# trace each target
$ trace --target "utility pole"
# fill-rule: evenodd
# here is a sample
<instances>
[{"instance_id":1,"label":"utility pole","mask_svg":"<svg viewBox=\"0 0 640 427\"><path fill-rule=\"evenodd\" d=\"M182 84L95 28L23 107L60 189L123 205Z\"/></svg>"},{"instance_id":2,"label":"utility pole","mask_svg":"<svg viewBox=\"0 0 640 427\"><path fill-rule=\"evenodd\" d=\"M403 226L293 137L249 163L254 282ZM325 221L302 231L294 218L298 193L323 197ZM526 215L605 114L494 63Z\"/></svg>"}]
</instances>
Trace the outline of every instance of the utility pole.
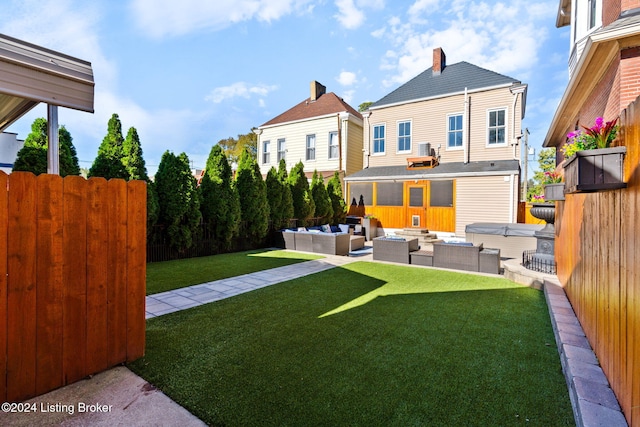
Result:
<instances>
[{"instance_id":1,"label":"utility pole","mask_svg":"<svg viewBox=\"0 0 640 427\"><path fill-rule=\"evenodd\" d=\"M522 188L523 192L521 200L526 202L528 187L528 161L529 153L528 138L529 132L528 128L525 128L523 138L524 142L523 146L524 150L524 163L523 167L524 171L524 180Z\"/></svg>"}]
</instances>

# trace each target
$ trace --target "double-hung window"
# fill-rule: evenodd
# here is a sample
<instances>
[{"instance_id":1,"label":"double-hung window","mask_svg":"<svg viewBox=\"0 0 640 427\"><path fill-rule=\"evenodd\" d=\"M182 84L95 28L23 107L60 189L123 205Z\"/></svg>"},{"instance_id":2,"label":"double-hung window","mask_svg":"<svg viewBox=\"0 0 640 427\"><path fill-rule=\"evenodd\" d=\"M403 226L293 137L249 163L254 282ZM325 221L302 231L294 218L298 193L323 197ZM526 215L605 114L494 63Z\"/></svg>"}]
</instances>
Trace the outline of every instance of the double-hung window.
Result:
<instances>
[{"instance_id":1,"label":"double-hung window","mask_svg":"<svg viewBox=\"0 0 640 427\"><path fill-rule=\"evenodd\" d=\"M447 146L448 149L462 148L463 144L463 118L462 114L454 114L448 116L448 123Z\"/></svg>"},{"instance_id":2,"label":"double-hung window","mask_svg":"<svg viewBox=\"0 0 640 427\"><path fill-rule=\"evenodd\" d=\"M277 140L277 158L278 164L282 159L286 159L286 148L285 139L283 138Z\"/></svg>"},{"instance_id":3,"label":"double-hung window","mask_svg":"<svg viewBox=\"0 0 640 427\"><path fill-rule=\"evenodd\" d=\"M398 145L397 152L411 152L411 121L404 121L402 122L398 122Z\"/></svg>"},{"instance_id":4,"label":"double-hung window","mask_svg":"<svg viewBox=\"0 0 640 427\"><path fill-rule=\"evenodd\" d=\"M337 159L339 156L338 136L338 132L330 132L329 135L329 149L328 158L331 159Z\"/></svg>"},{"instance_id":5,"label":"double-hung window","mask_svg":"<svg viewBox=\"0 0 640 427\"><path fill-rule=\"evenodd\" d=\"M307 161L311 160L315 160L315 154L316 136L314 135L307 135L306 138L306 159Z\"/></svg>"},{"instance_id":6,"label":"double-hung window","mask_svg":"<svg viewBox=\"0 0 640 427\"><path fill-rule=\"evenodd\" d=\"M270 163L270 141L264 141L263 144L263 153L262 164L266 164Z\"/></svg>"},{"instance_id":7,"label":"double-hung window","mask_svg":"<svg viewBox=\"0 0 640 427\"><path fill-rule=\"evenodd\" d=\"M385 125L383 124L373 126L373 154L385 154Z\"/></svg>"},{"instance_id":8,"label":"double-hung window","mask_svg":"<svg viewBox=\"0 0 640 427\"><path fill-rule=\"evenodd\" d=\"M506 109L500 109L496 110L490 110L488 113L488 145L491 146L503 145L506 144Z\"/></svg>"}]
</instances>

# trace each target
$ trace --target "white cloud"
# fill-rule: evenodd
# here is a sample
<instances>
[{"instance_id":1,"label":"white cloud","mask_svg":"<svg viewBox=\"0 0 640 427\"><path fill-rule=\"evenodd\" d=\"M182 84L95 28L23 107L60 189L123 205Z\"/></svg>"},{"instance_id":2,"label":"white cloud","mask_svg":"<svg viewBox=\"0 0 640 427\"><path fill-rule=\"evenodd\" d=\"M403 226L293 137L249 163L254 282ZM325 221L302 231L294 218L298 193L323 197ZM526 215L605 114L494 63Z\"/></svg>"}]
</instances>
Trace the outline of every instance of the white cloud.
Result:
<instances>
[{"instance_id":1,"label":"white cloud","mask_svg":"<svg viewBox=\"0 0 640 427\"><path fill-rule=\"evenodd\" d=\"M335 17L345 29L355 29L361 26L365 20L365 16L362 10L358 9L355 4L353 0L338 0L335 2L339 12Z\"/></svg>"},{"instance_id":2,"label":"white cloud","mask_svg":"<svg viewBox=\"0 0 640 427\"><path fill-rule=\"evenodd\" d=\"M210 101L214 103L220 103L225 100L237 97L241 97L249 99L254 95L265 97L267 95L278 88L274 85L258 85L252 86L245 82L237 82L228 86L220 87L213 89L209 95L205 97L205 101Z\"/></svg>"},{"instance_id":3,"label":"white cloud","mask_svg":"<svg viewBox=\"0 0 640 427\"><path fill-rule=\"evenodd\" d=\"M440 0L418 0L409 8L408 13L412 21L419 21L422 19L422 15L426 15L431 14L438 10Z\"/></svg>"},{"instance_id":4,"label":"white cloud","mask_svg":"<svg viewBox=\"0 0 640 427\"><path fill-rule=\"evenodd\" d=\"M353 99L354 93L355 95L355 90L347 90L342 93L342 97L345 102L349 104L350 104Z\"/></svg>"},{"instance_id":5,"label":"white cloud","mask_svg":"<svg viewBox=\"0 0 640 427\"><path fill-rule=\"evenodd\" d=\"M131 10L139 28L153 38L158 38L181 35L200 30L219 30L227 27L235 23L256 19L260 21L269 22L276 20L295 11L301 13L311 13L314 7L309 0L217 0L213 1L191 0L133 0Z\"/></svg>"},{"instance_id":6,"label":"white cloud","mask_svg":"<svg viewBox=\"0 0 640 427\"><path fill-rule=\"evenodd\" d=\"M357 76L355 73L347 71L342 71L336 79L342 86L351 86L357 83Z\"/></svg>"},{"instance_id":7,"label":"white cloud","mask_svg":"<svg viewBox=\"0 0 640 427\"><path fill-rule=\"evenodd\" d=\"M504 74L524 80L532 65L538 62L541 47L547 35L544 25L536 25L536 19L539 23L554 19L554 4L550 2L533 5L526 1L518 0L506 4L498 2L491 4L485 1L454 0L449 6L449 11L441 16L441 26L435 27L413 19L421 13L426 13L437 5L437 0L418 0L408 9L409 23L397 17L390 19L383 35L394 45L394 54L388 54L382 59L381 68L394 71L383 83L388 86L403 83L431 66L433 48L442 47L446 54L448 64L464 61ZM517 17L526 16L530 19L525 23Z\"/></svg>"}]
</instances>

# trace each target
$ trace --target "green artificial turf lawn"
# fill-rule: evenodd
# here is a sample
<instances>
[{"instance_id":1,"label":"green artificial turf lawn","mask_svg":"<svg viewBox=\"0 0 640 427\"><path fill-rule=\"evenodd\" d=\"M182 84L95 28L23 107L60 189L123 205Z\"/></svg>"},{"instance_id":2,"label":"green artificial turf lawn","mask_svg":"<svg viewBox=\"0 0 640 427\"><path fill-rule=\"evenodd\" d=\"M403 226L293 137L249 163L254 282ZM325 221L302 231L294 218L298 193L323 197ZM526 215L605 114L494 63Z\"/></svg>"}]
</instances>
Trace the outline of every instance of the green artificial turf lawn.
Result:
<instances>
[{"instance_id":1,"label":"green artificial turf lawn","mask_svg":"<svg viewBox=\"0 0 640 427\"><path fill-rule=\"evenodd\" d=\"M194 258L147 264L147 271L146 294L148 295L193 285L283 266L305 261L324 258L323 256L303 253L290 252L282 250L255 250L249 251Z\"/></svg>"},{"instance_id":2,"label":"green artificial turf lawn","mask_svg":"<svg viewBox=\"0 0 640 427\"><path fill-rule=\"evenodd\" d=\"M512 425L545 426L574 425L574 420L543 293L500 278L365 262L358 262L148 321L146 356L131 364L130 368L210 425L247 426L412 426L497 426Z\"/></svg>"}]
</instances>

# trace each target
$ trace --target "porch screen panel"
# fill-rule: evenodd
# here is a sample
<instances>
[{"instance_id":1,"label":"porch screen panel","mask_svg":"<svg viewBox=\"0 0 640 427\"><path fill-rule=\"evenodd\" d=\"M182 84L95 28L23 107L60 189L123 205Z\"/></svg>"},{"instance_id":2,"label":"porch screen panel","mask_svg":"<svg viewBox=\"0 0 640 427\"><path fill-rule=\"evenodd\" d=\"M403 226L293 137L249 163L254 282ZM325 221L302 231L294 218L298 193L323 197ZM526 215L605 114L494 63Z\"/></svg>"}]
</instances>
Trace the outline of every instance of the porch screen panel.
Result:
<instances>
[{"instance_id":1,"label":"porch screen panel","mask_svg":"<svg viewBox=\"0 0 640 427\"><path fill-rule=\"evenodd\" d=\"M403 183L377 183L377 206L403 206Z\"/></svg>"},{"instance_id":2,"label":"porch screen panel","mask_svg":"<svg viewBox=\"0 0 640 427\"><path fill-rule=\"evenodd\" d=\"M409 202L409 206L412 207L422 207L423 205L423 188L419 187L412 187L408 190L410 191L409 198L410 198Z\"/></svg>"},{"instance_id":3,"label":"porch screen panel","mask_svg":"<svg viewBox=\"0 0 640 427\"><path fill-rule=\"evenodd\" d=\"M365 206L371 206L373 203L373 183L353 183L349 185L350 193L348 203L350 205L355 197L356 204L358 203L362 194L364 201Z\"/></svg>"},{"instance_id":4,"label":"porch screen panel","mask_svg":"<svg viewBox=\"0 0 640 427\"><path fill-rule=\"evenodd\" d=\"M430 199L430 206L435 207L453 207L453 180L447 180L445 181L431 181L430 184L431 188Z\"/></svg>"}]
</instances>

